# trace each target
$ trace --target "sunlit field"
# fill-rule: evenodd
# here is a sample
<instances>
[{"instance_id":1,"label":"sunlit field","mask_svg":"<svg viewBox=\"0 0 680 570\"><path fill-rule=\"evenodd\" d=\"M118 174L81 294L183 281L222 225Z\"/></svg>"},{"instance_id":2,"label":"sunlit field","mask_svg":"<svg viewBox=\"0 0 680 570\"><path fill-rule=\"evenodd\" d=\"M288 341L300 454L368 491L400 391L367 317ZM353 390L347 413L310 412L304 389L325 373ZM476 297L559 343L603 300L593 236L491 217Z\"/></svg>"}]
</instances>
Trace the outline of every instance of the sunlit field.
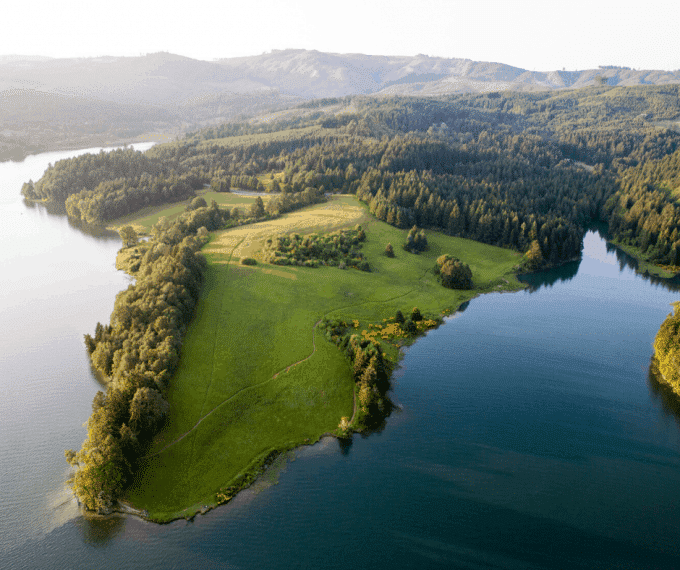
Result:
<instances>
[{"instance_id":1,"label":"sunlit field","mask_svg":"<svg viewBox=\"0 0 680 570\"><path fill-rule=\"evenodd\" d=\"M282 451L317 440L323 434L335 431L342 416L352 417L354 405L354 382L345 356L314 327L323 316L355 320L357 332L366 334L370 324L383 324L399 309L406 313L417 305L425 316L438 316L483 291L520 288L511 271L520 259L516 252L427 231L429 250L419 254L408 253L401 248L407 232L375 220L352 196L341 196L272 221L217 232L204 251L209 263L201 299L184 341L181 362L168 393L170 423L156 439L127 498L138 508L147 509L153 519L164 520L188 516L219 501L218 493L257 469L272 451ZM285 233L328 232L361 224L367 235L362 251L371 265L371 273L333 267L312 268L268 265L262 262L261 250L268 237ZM477 290L455 291L440 286L431 270L440 254L450 253L470 264ZM234 261L246 255L259 259L256 266L243 267ZM383 340L384 349L390 360L398 359L398 348ZM395 257L390 259L383 253L388 242L394 245Z\"/></svg>"}]
</instances>

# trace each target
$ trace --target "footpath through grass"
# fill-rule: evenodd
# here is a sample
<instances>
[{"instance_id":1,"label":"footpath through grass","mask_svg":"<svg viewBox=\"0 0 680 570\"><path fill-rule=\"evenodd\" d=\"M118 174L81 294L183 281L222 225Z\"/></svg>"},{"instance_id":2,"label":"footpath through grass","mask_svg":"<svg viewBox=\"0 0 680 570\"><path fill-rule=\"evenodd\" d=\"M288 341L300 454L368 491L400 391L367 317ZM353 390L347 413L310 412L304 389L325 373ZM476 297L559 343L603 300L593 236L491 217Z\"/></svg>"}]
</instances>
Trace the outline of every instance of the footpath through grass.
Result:
<instances>
[{"instance_id":1,"label":"footpath through grass","mask_svg":"<svg viewBox=\"0 0 680 570\"><path fill-rule=\"evenodd\" d=\"M416 305L424 315L441 315L481 292L522 287L511 273L520 258L515 252L428 231L429 251L416 255L401 249L407 232L374 220L354 198L346 196L288 215L278 220L219 232L203 250L210 264L197 312L185 338L180 366L169 388L170 422L154 443L136 481L127 495L134 507L147 510L151 519L162 521L191 516L220 502L218 493L239 481L245 474L255 472L269 454L316 441L322 434L336 430L342 416L353 416L354 380L343 354L313 327L324 315L358 321L357 333L394 315L398 308L406 314ZM371 265L372 273L328 267L314 268L273 266L260 263L250 268L234 263L238 253L257 257L266 239L276 233L323 231L353 226L359 222L368 234L362 250ZM441 253L454 255L471 265L476 291L453 291L440 286L431 270ZM388 241L394 245L395 259L383 255ZM387 355L396 360L398 348L383 345Z\"/></svg>"}]
</instances>

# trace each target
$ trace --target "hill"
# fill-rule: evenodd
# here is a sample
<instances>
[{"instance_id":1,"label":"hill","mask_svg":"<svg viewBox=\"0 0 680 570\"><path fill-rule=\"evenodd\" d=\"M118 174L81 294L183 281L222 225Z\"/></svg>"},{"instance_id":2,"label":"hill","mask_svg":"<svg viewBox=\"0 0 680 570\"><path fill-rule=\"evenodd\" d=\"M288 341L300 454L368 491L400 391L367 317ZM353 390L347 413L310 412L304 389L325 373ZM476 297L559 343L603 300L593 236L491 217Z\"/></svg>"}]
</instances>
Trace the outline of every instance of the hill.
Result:
<instances>
[{"instance_id":1,"label":"hill","mask_svg":"<svg viewBox=\"0 0 680 570\"><path fill-rule=\"evenodd\" d=\"M342 97L350 95L399 95L439 97L465 93L556 91L605 83L609 86L661 85L680 83L680 71L642 70L607 66L597 69L574 71L531 71L499 63L426 56L386 56L326 53L313 50L275 50L270 53L208 62L163 52L136 57L108 57L62 59L34 56L0 55L0 125L0 159L16 158L32 152L85 145L131 142L151 133L161 133L173 137L183 132L269 111L276 111L315 98Z\"/></svg>"}]
</instances>

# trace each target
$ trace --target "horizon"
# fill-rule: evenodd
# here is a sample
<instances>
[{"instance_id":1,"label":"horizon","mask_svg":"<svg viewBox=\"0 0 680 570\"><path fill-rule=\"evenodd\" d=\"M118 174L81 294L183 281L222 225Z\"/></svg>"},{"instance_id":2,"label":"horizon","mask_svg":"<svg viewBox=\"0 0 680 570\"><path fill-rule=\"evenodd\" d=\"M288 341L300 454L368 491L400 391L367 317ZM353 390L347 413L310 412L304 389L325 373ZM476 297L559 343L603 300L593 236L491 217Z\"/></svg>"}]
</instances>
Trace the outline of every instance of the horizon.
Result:
<instances>
[{"instance_id":1,"label":"horizon","mask_svg":"<svg viewBox=\"0 0 680 570\"><path fill-rule=\"evenodd\" d=\"M677 48L675 24L680 20L680 4L654 5L643 8L621 6L606 0L575 0L568 5L551 5L538 0L422 0L417 4L404 0L393 0L388 8L375 0L348 0L340 7L320 7L310 0L301 0L285 5L273 0L253 0L246 6L231 7L212 0L201 0L169 10L158 0L141 3L131 0L120 0L113 9L76 0L63 0L57 3L40 0L12 6L12 20L26 25L6 25L0 37L0 54L58 58L135 57L145 54L165 52L203 61L261 55L276 49L313 49L326 53L392 56L426 54L433 57L500 63L530 71L585 70L609 65L634 69L674 71L680 69L680 52Z\"/></svg>"},{"instance_id":2,"label":"horizon","mask_svg":"<svg viewBox=\"0 0 680 570\"><path fill-rule=\"evenodd\" d=\"M596 66L570 69L563 68L559 69L530 69L499 60L475 60L470 58L441 56L421 53L413 54L381 53L371 54L353 51L343 52L333 52L310 48L274 48L259 54L252 54L223 57L216 57L209 59L204 59L170 51L164 50L136 54L115 54L107 53L98 55L78 56L57 56L41 54L7 53L0 53L0 58L14 58L63 60L72 59L138 58L164 54L210 63L215 63L221 60L267 56L277 52L296 51L322 53L341 56L352 55L362 55L372 57L397 57L410 58L425 57L435 59L454 59L466 60L478 63L501 64L531 72L544 73L559 71L574 72L612 68L621 69L629 69L635 71L659 71L678 72L680 69L667 69L647 67L634 67L629 65L615 64L600 64Z\"/></svg>"}]
</instances>

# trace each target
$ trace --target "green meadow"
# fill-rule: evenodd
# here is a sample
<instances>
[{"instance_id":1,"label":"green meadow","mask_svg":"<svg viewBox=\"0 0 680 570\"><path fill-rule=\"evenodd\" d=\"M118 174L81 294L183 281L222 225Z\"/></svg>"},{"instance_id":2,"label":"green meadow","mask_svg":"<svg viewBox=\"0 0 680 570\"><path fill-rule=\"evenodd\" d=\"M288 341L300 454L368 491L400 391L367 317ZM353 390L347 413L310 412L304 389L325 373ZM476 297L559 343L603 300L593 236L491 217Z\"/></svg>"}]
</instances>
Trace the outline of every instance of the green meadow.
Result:
<instances>
[{"instance_id":1,"label":"green meadow","mask_svg":"<svg viewBox=\"0 0 680 570\"><path fill-rule=\"evenodd\" d=\"M168 221L173 221L184 212L186 207L192 201L189 199L166 205L161 208L157 206L149 206L129 215L112 221L107 228L116 231L127 225L132 225L139 234L148 234L153 226L162 217L166 217ZM196 192L196 196L203 197L209 205L214 199L220 207L229 209L238 208L242 212L247 210L255 201L256 196L243 196L229 192L216 192L205 189ZM265 203L269 200L268 196L261 197Z\"/></svg>"},{"instance_id":2,"label":"green meadow","mask_svg":"<svg viewBox=\"0 0 680 570\"><path fill-rule=\"evenodd\" d=\"M227 487L241 485L247 476L258 471L267 455L317 441L323 434L335 432L342 417L354 416L354 382L346 358L314 325L325 316L357 321L358 334L392 317L399 308L406 315L416 305L425 317L443 315L481 292L521 289L512 271L522 258L516 252L428 231L429 250L419 254L406 253L402 248L407 232L377 221L352 196L334 196L329 202L283 216L279 220L217 232L203 250L209 263L201 298L183 344L181 362L168 391L170 411L168 424L155 440L126 498L134 507L147 510L152 520L164 521L191 516L228 498ZM268 236L296 231L300 234L351 227L358 223L367 231L362 251L371 265L371 273L333 267L309 268L265 265L259 253ZM471 291L447 290L438 283L432 271L436 258L446 252L470 264L476 289ZM259 260L256 266L240 266L235 260L247 245L247 253ZM393 360L398 359L398 348L383 341L384 352ZM383 252L388 241L394 246L395 258L388 258Z\"/></svg>"}]
</instances>

